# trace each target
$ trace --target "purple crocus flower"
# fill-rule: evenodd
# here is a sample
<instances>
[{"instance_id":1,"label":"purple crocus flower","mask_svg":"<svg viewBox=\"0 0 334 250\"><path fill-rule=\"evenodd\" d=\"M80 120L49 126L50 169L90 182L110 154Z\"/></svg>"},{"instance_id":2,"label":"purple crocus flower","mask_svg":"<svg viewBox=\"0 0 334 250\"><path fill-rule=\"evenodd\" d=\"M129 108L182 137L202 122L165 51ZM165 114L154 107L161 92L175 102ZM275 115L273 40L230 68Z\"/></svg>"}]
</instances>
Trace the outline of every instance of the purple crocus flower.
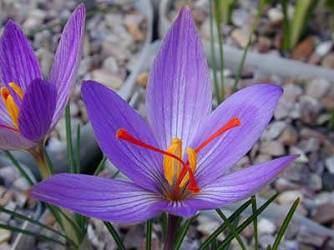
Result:
<instances>
[{"instance_id":1,"label":"purple crocus flower","mask_svg":"<svg viewBox=\"0 0 334 250\"><path fill-rule=\"evenodd\" d=\"M282 92L281 87L271 84L258 84L242 89L230 97L211 113L212 94L207 63L189 8L183 8L164 40L162 46L153 66L146 95L148 118L148 123L121 98L113 91L96 82L88 81L83 84L82 93L97 140L101 148L111 161L130 180L117 180L78 174L62 174L56 175L36 185L31 192L33 198L72 210L83 215L120 223L134 223L146 220L163 212L186 217L194 215L197 211L218 208L245 198L253 194L279 174L296 156L283 157L234 172L230 170L251 148L258 139L269 122Z\"/></svg>"},{"instance_id":2,"label":"purple crocus flower","mask_svg":"<svg viewBox=\"0 0 334 250\"><path fill-rule=\"evenodd\" d=\"M66 24L60 40L48 79L43 79L40 66L29 42L18 25L14 21L10 20L6 23L2 37L0 39L0 149L10 150L21 149L29 149L33 147L45 138L46 134L52 129L62 115L75 79L81 54L84 32L85 10L84 5L79 5L73 13Z\"/></svg>"}]
</instances>

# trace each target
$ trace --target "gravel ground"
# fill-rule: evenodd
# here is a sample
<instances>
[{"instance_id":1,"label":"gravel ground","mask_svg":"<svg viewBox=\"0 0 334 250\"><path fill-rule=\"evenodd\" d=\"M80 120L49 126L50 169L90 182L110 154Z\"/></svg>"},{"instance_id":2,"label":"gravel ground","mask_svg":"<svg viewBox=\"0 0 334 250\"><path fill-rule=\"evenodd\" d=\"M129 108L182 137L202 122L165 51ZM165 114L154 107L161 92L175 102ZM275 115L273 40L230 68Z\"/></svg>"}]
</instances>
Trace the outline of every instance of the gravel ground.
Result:
<instances>
[{"instance_id":1,"label":"gravel ground","mask_svg":"<svg viewBox=\"0 0 334 250\"><path fill-rule=\"evenodd\" d=\"M323 79L312 79L305 81L266 76L256 71L243 77L240 83L242 87L258 81L273 81L281 84L284 89L284 95L280 101L271 123L259 141L248 155L242 159L236 168L240 168L287 154L299 154L300 158L273 183L260 192L261 197L268 197L276 191L281 192L276 202L281 205L290 205L298 195L303 200L298 210L300 214L327 228L334 229L334 130L330 128L330 112L334 111L334 84ZM102 4L88 10L87 33L84 48L84 55L79 72L79 79L95 79L114 89L119 89L131 70L144 43L148 24L144 15L138 12L130 0L124 3ZM7 18L11 17L21 23L25 32L29 37L41 61L44 72L48 71L61 28L76 4L75 1L23 1L0 0L0 23L4 23ZM318 10L316 21L312 23L303 39L287 57L328 68L334 68L334 56L332 35L326 13ZM30 215L34 214L37 205L28 199L27 192L28 186L12 166L0 166L0 205ZM280 55L282 13L276 5L266 10L256 31L251 49L263 53L270 53ZM255 1L241 1L232 15L232 23L222 28L226 43L243 48L247 42L250 30L250 24L255 14ZM282 249L334 249L334 240L320 235L310 233L303 225L291 224ZM204 238L218 226L219 222L203 215L192 224L183 249L196 249L200 240ZM94 249L115 249L115 244L102 223L97 220L91 220L88 229L88 238ZM128 249L144 249L144 229L143 225L117 227L124 238L124 243ZM208 2L203 0L191 1L194 16L203 40L209 40ZM262 218L258 222L261 246L265 249L266 245L272 242L282 220ZM71 99L71 113L74 124L84 124L88 121L80 96L80 86L76 86ZM137 94L138 100L134 105L144 115L144 91L147 80L147 72L143 72L137 78ZM0 229L0 249L10 249L16 234ZM52 143L64 142L64 121L61 120L52 134ZM155 250L160 247L162 230L157 222L154 226L153 242ZM253 244L251 240L253 233L252 226L243 231L242 237L249 246ZM226 70L226 93L230 94L233 76ZM169 20L175 16L176 10L186 1L177 1L168 14ZM0 217L1 222L19 223L1 212ZM111 165L101 175L111 176L114 170ZM49 216L45 216L44 220L51 225L55 222ZM38 249L47 249L45 242L39 242ZM234 242L234 250L239 248Z\"/></svg>"}]
</instances>

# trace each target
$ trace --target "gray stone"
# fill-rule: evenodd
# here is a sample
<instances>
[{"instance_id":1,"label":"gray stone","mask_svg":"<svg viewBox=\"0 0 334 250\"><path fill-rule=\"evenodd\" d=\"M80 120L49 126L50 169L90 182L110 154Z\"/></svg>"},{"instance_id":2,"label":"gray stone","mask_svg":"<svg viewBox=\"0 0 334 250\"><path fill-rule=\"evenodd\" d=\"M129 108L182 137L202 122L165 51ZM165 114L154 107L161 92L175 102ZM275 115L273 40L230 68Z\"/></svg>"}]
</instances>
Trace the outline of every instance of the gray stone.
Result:
<instances>
[{"instance_id":1,"label":"gray stone","mask_svg":"<svg viewBox=\"0 0 334 250\"><path fill-rule=\"evenodd\" d=\"M269 52L269 51L271 47L272 43L270 39L264 36L260 36L259 38L258 36L258 40L256 45L257 49L260 53L265 53Z\"/></svg>"},{"instance_id":2,"label":"gray stone","mask_svg":"<svg viewBox=\"0 0 334 250\"><path fill-rule=\"evenodd\" d=\"M322 179L323 185L323 189L327 191L333 191L334 189L334 174L333 174L326 172L323 175Z\"/></svg>"},{"instance_id":3,"label":"gray stone","mask_svg":"<svg viewBox=\"0 0 334 250\"><path fill-rule=\"evenodd\" d=\"M140 27L141 24L144 20L144 16L137 12L137 13L132 14L128 14L124 17L123 21L128 31L131 35L134 41L138 42L139 41L143 41L145 37L145 35Z\"/></svg>"},{"instance_id":4,"label":"gray stone","mask_svg":"<svg viewBox=\"0 0 334 250\"><path fill-rule=\"evenodd\" d=\"M325 165L327 170L332 174L334 174L334 156L332 156L328 158L325 160Z\"/></svg>"},{"instance_id":5,"label":"gray stone","mask_svg":"<svg viewBox=\"0 0 334 250\"><path fill-rule=\"evenodd\" d=\"M310 233L305 230L301 230L301 231L298 236L298 241L302 243L305 243L316 247L320 247L323 246L324 243L327 237L328 236L322 236L312 233Z\"/></svg>"},{"instance_id":6,"label":"gray stone","mask_svg":"<svg viewBox=\"0 0 334 250\"><path fill-rule=\"evenodd\" d=\"M121 87L122 83L123 80L117 76L108 71L104 69L97 69L92 72L92 79L101 83L105 84L105 85L114 89L118 89Z\"/></svg>"},{"instance_id":7,"label":"gray stone","mask_svg":"<svg viewBox=\"0 0 334 250\"><path fill-rule=\"evenodd\" d=\"M231 37L237 44L239 46L242 48L245 48L247 46L249 39L249 32L243 29L234 29L231 34Z\"/></svg>"},{"instance_id":8,"label":"gray stone","mask_svg":"<svg viewBox=\"0 0 334 250\"><path fill-rule=\"evenodd\" d=\"M274 112L274 117L278 120L280 120L289 116L289 114L293 107L293 104L291 103L285 102L281 99L278 104Z\"/></svg>"},{"instance_id":9,"label":"gray stone","mask_svg":"<svg viewBox=\"0 0 334 250\"><path fill-rule=\"evenodd\" d=\"M329 90L331 86L331 83L324 79L315 79L311 81L306 85L306 94L314 98L321 98L325 96Z\"/></svg>"},{"instance_id":10,"label":"gray stone","mask_svg":"<svg viewBox=\"0 0 334 250\"><path fill-rule=\"evenodd\" d=\"M305 139L301 141L300 142L298 145L299 148L305 153L315 152L319 150L320 146L320 142L318 138L316 138L312 137L314 138Z\"/></svg>"},{"instance_id":11,"label":"gray stone","mask_svg":"<svg viewBox=\"0 0 334 250\"><path fill-rule=\"evenodd\" d=\"M306 183L307 186L313 191L320 191L322 188L322 180L320 176L316 174L312 174L309 176L309 180Z\"/></svg>"},{"instance_id":12,"label":"gray stone","mask_svg":"<svg viewBox=\"0 0 334 250\"><path fill-rule=\"evenodd\" d=\"M144 234L144 230L143 225L137 225L135 226L130 228L130 229L125 236L124 241L124 245L126 249L141 249L144 243L144 238L145 240Z\"/></svg>"},{"instance_id":13,"label":"gray stone","mask_svg":"<svg viewBox=\"0 0 334 250\"><path fill-rule=\"evenodd\" d=\"M39 59L41 67L43 74L47 75L49 73L51 66L53 62L54 55L49 51L43 48L40 48L36 53Z\"/></svg>"},{"instance_id":14,"label":"gray stone","mask_svg":"<svg viewBox=\"0 0 334 250\"><path fill-rule=\"evenodd\" d=\"M273 244L275 240L274 236L266 234L262 235L260 235L259 240L260 245L262 246L262 249L267 249L267 247L272 245Z\"/></svg>"},{"instance_id":15,"label":"gray stone","mask_svg":"<svg viewBox=\"0 0 334 250\"><path fill-rule=\"evenodd\" d=\"M334 53L330 53L328 54L324 57L324 58L322 62L322 66L326 68L333 69L334 67Z\"/></svg>"},{"instance_id":16,"label":"gray stone","mask_svg":"<svg viewBox=\"0 0 334 250\"><path fill-rule=\"evenodd\" d=\"M0 229L0 244L4 243L5 242L9 241L9 240L11 237L11 231L3 229Z\"/></svg>"},{"instance_id":17,"label":"gray stone","mask_svg":"<svg viewBox=\"0 0 334 250\"><path fill-rule=\"evenodd\" d=\"M261 153L273 156L279 156L284 154L285 152L283 145L278 141L264 141L261 143L260 150Z\"/></svg>"},{"instance_id":18,"label":"gray stone","mask_svg":"<svg viewBox=\"0 0 334 250\"><path fill-rule=\"evenodd\" d=\"M47 148L52 152L60 152L65 150L66 149L66 145L57 138L53 137L51 137L48 141Z\"/></svg>"},{"instance_id":19,"label":"gray stone","mask_svg":"<svg viewBox=\"0 0 334 250\"><path fill-rule=\"evenodd\" d=\"M320 193L315 196L313 200L315 205L318 206L328 203L332 203L334 200L334 193L329 192L325 191L321 191Z\"/></svg>"},{"instance_id":20,"label":"gray stone","mask_svg":"<svg viewBox=\"0 0 334 250\"><path fill-rule=\"evenodd\" d=\"M282 99L288 102L290 102L292 103L297 101L300 96L301 96L303 92L302 88L298 85L290 83L291 84L288 84L283 87L284 91L283 94Z\"/></svg>"},{"instance_id":21,"label":"gray stone","mask_svg":"<svg viewBox=\"0 0 334 250\"><path fill-rule=\"evenodd\" d=\"M297 157L296 162L301 163L307 163L309 160L305 153L304 152L304 151L297 147L296 146L292 146L291 148L290 146L290 154L298 155L298 159Z\"/></svg>"},{"instance_id":22,"label":"gray stone","mask_svg":"<svg viewBox=\"0 0 334 250\"><path fill-rule=\"evenodd\" d=\"M8 167L4 167L0 168L0 176L4 178L7 185L8 185L13 182L17 179L19 175L18 173L13 166L6 166Z\"/></svg>"},{"instance_id":23,"label":"gray stone","mask_svg":"<svg viewBox=\"0 0 334 250\"><path fill-rule=\"evenodd\" d=\"M206 235L210 235L220 224L217 220L212 217L209 218L208 216L202 215L198 217L198 221L199 225L197 226L197 230L203 234ZM223 240L225 236L221 235L217 237L219 238L217 239Z\"/></svg>"},{"instance_id":24,"label":"gray stone","mask_svg":"<svg viewBox=\"0 0 334 250\"><path fill-rule=\"evenodd\" d=\"M300 187L293 182L282 177L279 177L275 182L274 184L275 188L278 192L281 192L294 189L298 189L296 188Z\"/></svg>"},{"instance_id":25,"label":"gray stone","mask_svg":"<svg viewBox=\"0 0 334 250\"><path fill-rule=\"evenodd\" d=\"M105 59L103 63L103 68L107 69L110 72L114 74L118 73L119 69L116 59L113 57L109 57Z\"/></svg>"},{"instance_id":26,"label":"gray stone","mask_svg":"<svg viewBox=\"0 0 334 250\"><path fill-rule=\"evenodd\" d=\"M271 123L267 129L265 131L262 137L265 140L273 140L277 138L282 132L285 128L286 126L286 122L280 121L274 121L276 122Z\"/></svg>"},{"instance_id":27,"label":"gray stone","mask_svg":"<svg viewBox=\"0 0 334 250\"><path fill-rule=\"evenodd\" d=\"M56 130L58 131L60 140L64 142L66 141L66 126L65 119L63 118L61 118L58 122L56 126ZM72 131L73 136L76 132L78 125L81 124L81 121L77 118L74 117L71 119Z\"/></svg>"},{"instance_id":28,"label":"gray stone","mask_svg":"<svg viewBox=\"0 0 334 250\"><path fill-rule=\"evenodd\" d=\"M46 16L46 12L40 9L35 9L30 11L29 12L29 16L25 21L23 24L24 29L30 30L35 29L35 28L40 26L43 22L43 20Z\"/></svg>"},{"instance_id":29,"label":"gray stone","mask_svg":"<svg viewBox=\"0 0 334 250\"><path fill-rule=\"evenodd\" d=\"M334 221L334 204L330 203L324 203L326 204L322 204L316 208L316 209L313 216L312 215L312 219L319 223L323 224L327 223L332 222Z\"/></svg>"},{"instance_id":30,"label":"gray stone","mask_svg":"<svg viewBox=\"0 0 334 250\"><path fill-rule=\"evenodd\" d=\"M296 130L293 126L289 125L288 124L281 134L278 139L283 145L291 146L296 144L298 140L298 134Z\"/></svg>"},{"instance_id":31,"label":"gray stone","mask_svg":"<svg viewBox=\"0 0 334 250\"><path fill-rule=\"evenodd\" d=\"M265 161L269 161L273 158L269 155L264 154L260 154L257 156L256 157L253 163L255 164L262 163L267 162Z\"/></svg>"},{"instance_id":32,"label":"gray stone","mask_svg":"<svg viewBox=\"0 0 334 250\"><path fill-rule=\"evenodd\" d=\"M13 184L13 186L19 190L24 191L28 190L30 186L28 182L24 177L19 177L21 178L16 179Z\"/></svg>"},{"instance_id":33,"label":"gray stone","mask_svg":"<svg viewBox=\"0 0 334 250\"><path fill-rule=\"evenodd\" d=\"M250 13L244 9L236 9L236 10L232 12L232 15L231 20L234 25L238 27L244 27L246 25L250 18Z\"/></svg>"},{"instance_id":34,"label":"gray stone","mask_svg":"<svg viewBox=\"0 0 334 250\"><path fill-rule=\"evenodd\" d=\"M300 99L301 119L304 123L312 125L315 124L320 111L321 106L320 105L317 99L314 98L309 96L302 96Z\"/></svg>"}]
</instances>

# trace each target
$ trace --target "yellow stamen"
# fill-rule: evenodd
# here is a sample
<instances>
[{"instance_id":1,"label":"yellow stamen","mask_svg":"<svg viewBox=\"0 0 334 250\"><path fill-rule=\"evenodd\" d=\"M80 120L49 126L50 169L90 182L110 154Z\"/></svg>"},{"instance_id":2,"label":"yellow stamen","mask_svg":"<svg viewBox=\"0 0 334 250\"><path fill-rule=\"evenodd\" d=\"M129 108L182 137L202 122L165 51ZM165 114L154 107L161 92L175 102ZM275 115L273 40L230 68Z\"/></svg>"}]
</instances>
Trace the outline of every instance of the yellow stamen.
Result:
<instances>
[{"instance_id":1,"label":"yellow stamen","mask_svg":"<svg viewBox=\"0 0 334 250\"><path fill-rule=\"evenodd\" d=\"M13 82L10 82L9 85L20 98L23 99L24 93L20 86L17 84Z\"/></svg>"},{"instance_id":2,"label":"yellow stamen","mask_svg":"<svg viewBox=\"0 0 334 250\"><path fill-rule=\"evenodd\" d=\"M0 92L2 100L4 103L8 113L9 114L15 128L18 128L18 121L19 113L19 109L9 91L6 87L2 87L0 90Z\"/></svg>"},{"instance_id":3,"label":"yellow stamen","mask_svg":"<svg viewBox=\"0 0 334 250\"><path fill-rule=\"evenodd\" d=\"M195 172L197 164L197 154L194 148L189 147L185 150L187 151L189 166L192 171ZM187 173L183 179L179 186L182 188L188 183L189 179L189 173Z\"/></svg>"},{"instance_id":4,"label":"yellow stamen","mask_svg":"<svg viewBox=\"0 0 334 250\"><path fill-rule=\"evenodd\" d=\"M176 159L169 156L165 155L163 159L164 173L164 175L166 179L171 186L175 183L180 173L182 167L180 162L176 160ZM182 142L179 138L174 138L172 141L170 146L166 151L180 158L182 157Z\"/></svg>"}]
</instances>

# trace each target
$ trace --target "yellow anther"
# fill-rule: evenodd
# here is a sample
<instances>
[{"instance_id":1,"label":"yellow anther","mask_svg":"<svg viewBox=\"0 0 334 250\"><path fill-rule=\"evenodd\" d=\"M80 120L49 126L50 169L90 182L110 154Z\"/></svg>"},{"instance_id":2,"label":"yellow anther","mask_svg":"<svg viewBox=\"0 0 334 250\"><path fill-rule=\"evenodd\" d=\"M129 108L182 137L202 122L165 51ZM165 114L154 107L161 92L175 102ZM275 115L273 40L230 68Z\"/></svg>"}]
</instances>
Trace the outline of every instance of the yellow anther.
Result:
<instances>
[{"instance_id":1,"label":"yellow anther","mask_svg":"<svg viewBox=\"0 0 334 250\"><path fill-rule=\"evenodd\" d=\"M9 85L20 98L23 99L24 93L20 86L17 84L13 82L10 82Z\"/></svg>"},{"instance_id":2,"label":"yellow anther","mask_svg":"<svg viewBox=\"0 0 334 250\"><path fill-rule=\"evenodd\" d=\"M19 109L9 91L6 87L2 87L0 90L0 92L2 100L4 103L8 113L12 121L15 128L18 128L18 121L19 113Z\"/></svg>"},{"instance_id":3,"label":"yellow anther","mask_svg":"<svg viewBox=\"0 0 334 250\"><path fill-rule=\"evenodd\" d=\"M188 157L189 166L193 173L195 172L197 164L197 154L195 150L193 148L189 147L186 150ZM188 183L189 179L189 174L187 173L180 184L181 189L182 188Z\"/></svg>"},{"instance_id":4,"label":"yellow anther","mask_svg":"<svg viewBox=\"0 0 334 250\"><path fill-rule=\"evenodd\" d=\"M181 163L174 158L173 158L169 156L164 156L163 161L164 171L164 175L166 179L171 186L176 182L177 178L179 175L182 167ZM180 158L182 157L182 142L181 140L177 138L173 138L170 146L166 151Z\"/></svg>"}]
</instances>

